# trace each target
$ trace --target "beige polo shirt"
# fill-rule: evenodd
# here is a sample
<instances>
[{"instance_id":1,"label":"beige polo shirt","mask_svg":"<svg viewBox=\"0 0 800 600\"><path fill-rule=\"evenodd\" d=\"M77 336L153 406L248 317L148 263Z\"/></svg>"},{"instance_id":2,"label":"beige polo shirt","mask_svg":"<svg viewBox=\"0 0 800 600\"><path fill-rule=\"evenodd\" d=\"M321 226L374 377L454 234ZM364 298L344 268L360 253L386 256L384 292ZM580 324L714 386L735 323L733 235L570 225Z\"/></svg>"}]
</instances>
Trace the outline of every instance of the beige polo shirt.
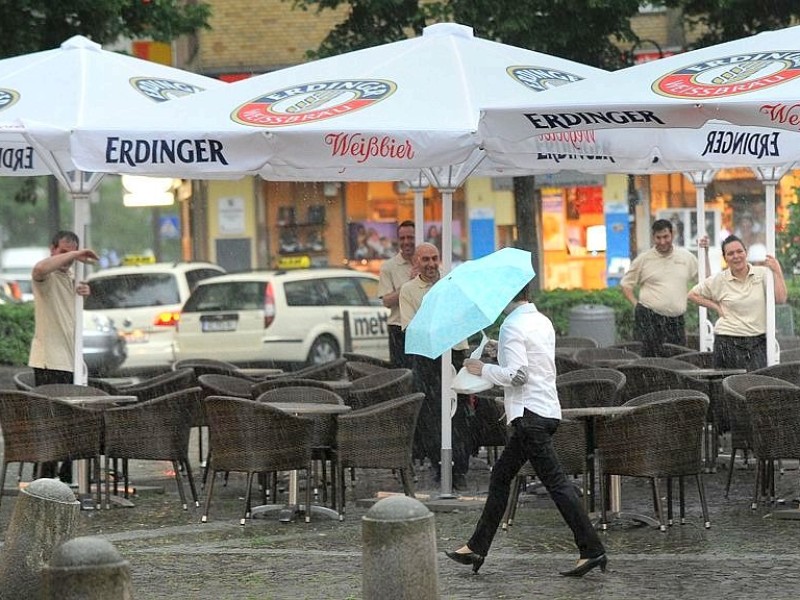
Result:
<instances>
[{"instance_id":1,"label":"beige polo shirt","mask_svg":"<svg viewBox=\"0 0 800 600\"><path fill-rule=\"evenodd\" d=\"M692 291L719 304L727 314L717 320L714 327L714 334L736 336L754 336L766 333L766 287L767 267L748 265L748 273L743 281L736 279L727 269L695 286Z\"/></svg>"},{"instance_id":2,"label":"beige polo shirt","mask_svg":"<svg viewBox=\"0 0 800 600\"><path fill-rule=\"evenodd\" d=\"M401 327L405 330L421 305L423 297L431 288L434 284L423 281L418 275L403 285L400 290L399 303ZM453 346L453 350L465 350L469 348L468 341L465 340Z\"/></svg>"},{"instance_id":3,"label":"beige polo shirt","mask_svg":"<svg viewBox=\"0 0 800 600\"><path fill-rule=\"evenodd\" d=\"M663 316L673 317L683 315L687 309L687 292L691 284L697 280L698 272L697 258L683 247L674 247L668 255L661 255L655 248L651 248L636 257L623 277L620 284L622 287L631 288L639 287L638 301L644 306Z\"/></svg>"},{"instance_id":4,"label":"beige polo shirt","mask_svg":"<svg viewBox=\"0 0 800 600\"><path fill-rule=\"evenodd\" d=\"M404 259L399 251L395 256L390 259L384 261L380 268L378 288L377 294L379 298L398 290L407 282L411 279L412 263ZM387 323L390 325L401 325L400 311L399 306L390 307L390 314Z\"/></svg>"},{"instance_id":5,"label":"beige polo shirt","mask_svg":"<svg viewBox=\"0 0 800 600\"><path fill-rule=\"evenodd\" d=\"M48 275L44 281L31 281L34 297L34 311L35 325L28 363L29 367L74 372L75 290L75 286L71 274L56 270Z\"/></svg>"}]
</instances>

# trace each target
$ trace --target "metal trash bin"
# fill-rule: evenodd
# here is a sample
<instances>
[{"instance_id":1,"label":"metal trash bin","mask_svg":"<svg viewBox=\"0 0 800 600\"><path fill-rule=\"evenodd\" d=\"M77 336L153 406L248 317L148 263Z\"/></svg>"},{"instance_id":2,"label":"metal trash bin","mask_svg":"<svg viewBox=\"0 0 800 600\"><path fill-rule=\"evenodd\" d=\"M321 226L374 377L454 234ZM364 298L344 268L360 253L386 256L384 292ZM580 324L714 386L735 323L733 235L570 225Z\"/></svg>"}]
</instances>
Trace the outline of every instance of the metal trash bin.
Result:
<instances>
[{"instance_id":1,"label":"metal trash bin","mask_svg":"<svg viewBox=\"0 0 800 600\"><path fill-rule=\"evenodd\" d=\"M600 347L607 347L616 344L616 328L614 311L607 306L592 304L583 304L573 307L569 312L569 335L574 336L591 338L597 341Z\"/></svg>"}]
</instances>

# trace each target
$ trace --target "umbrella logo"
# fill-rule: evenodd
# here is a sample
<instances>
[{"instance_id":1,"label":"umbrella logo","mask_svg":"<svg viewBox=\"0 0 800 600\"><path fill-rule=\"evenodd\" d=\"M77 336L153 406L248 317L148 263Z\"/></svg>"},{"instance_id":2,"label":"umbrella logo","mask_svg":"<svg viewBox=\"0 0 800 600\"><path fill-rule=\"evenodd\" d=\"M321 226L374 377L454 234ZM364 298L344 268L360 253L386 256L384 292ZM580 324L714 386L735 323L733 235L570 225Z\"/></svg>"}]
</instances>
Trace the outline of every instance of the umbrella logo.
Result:
<instances>
[{"instance_id":1,"label":"umbrella logo","mask_svg":"<svg viewBox=\"0 0 800 600\"><path fill-rule=\"evenodd\" d=\"M6 109L16 103L19 99L19 95L16 91L8 89L0 88L0 110Z\"/></svg>"},{"instance_id":2,"label":"umbrella logo","mask_svg":"<svg viewBox=\"0 0 800 600\"><path fill-rule=\"evenodd\" d=\"M652 90L657 94L673 98L692 99L717 98L735 96L775 86L800 77L800 51L773 51L736 55L700 62L674 71L663 76L653 83Z\"/></svg>"},{"instance_id":3,"label":"umbrella logo","mask_svg":"<svg viewBox=\"0 0 800 600\"><path fill-rule=\"evenodd\" d=\"M571 73L543 67L535 66L510 66L506 70L509 76L519 83L532 90L538 92L544 91L581 80L584 78Z\"/></svg>"},{"instance_id":4,"label":"umbrella logo","mask_svg":"<svg viewBox=\"0 0 800 600\"><path fill-rule=\"evenodd\" d=\"M136 77L130 79L131 85L138 91L150 99L156 102L163 102L204 91L204 88L191 84L179 81L159 78Z\"/></svg>"},{"instance_id":5,"label":"umbrella logo","mask_svg":"<svg viewBox=\"0 0 800 600\"><path fill-rule=\"evenodd\" d=\"M386 99L396 91L397 85L393 82L385 80L331 80L298 85L271 92L245 103L234 110L230 117L236 122L246 125L258 127L276 127L320 121L341 116L366 108Z\"/></svg>"}]
</instances>

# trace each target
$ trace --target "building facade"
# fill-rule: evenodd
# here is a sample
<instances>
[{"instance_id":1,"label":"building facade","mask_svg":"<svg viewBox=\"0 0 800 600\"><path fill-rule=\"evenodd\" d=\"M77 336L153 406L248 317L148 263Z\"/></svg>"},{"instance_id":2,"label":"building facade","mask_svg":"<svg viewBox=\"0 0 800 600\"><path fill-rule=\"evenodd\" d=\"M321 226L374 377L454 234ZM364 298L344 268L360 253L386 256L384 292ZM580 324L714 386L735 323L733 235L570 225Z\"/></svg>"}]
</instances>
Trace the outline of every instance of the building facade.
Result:
<instances>
[{"instance_id":1,"label":"building facade","mask_svg":"<svg viewBox=\"0 0 800 600\"><path fill-rule=\"evenodd\" d=\"M348 265L377 272L381 261L396 251L396 224L413 216L413 195L403 183L267 182L253 177L233 182L196 182L190 209L182 212L192 216L190 258L213 260L230 270ZM541 209L540 229L543 287L597 289L616 284L633 256L650 245L650 222L661 217L674 221L679 243L696 248L695 189L682 174L629 177L625 174L592 176L569 172L535 177L535 187ZM292 3L281 0L212 0L211 28L175 45L176 65L231 82L303 62L346 13L293 10ZM454 196L454 260L474 258L513 243L518 238L510 179L471 178ZM727 232L735 232L754 245L764 244L764 193L749 169L721 171L707 191L708 233L716 247ZM641 40L635 47L621 48L631 64L681 52L689 42L678 11L644 7L632 24ZM425 239L438 244L441 230L441 204L438 192L431 187L425 193ZM786 176L778 189L779 208L795 198L794 177Z\"/></svg>"}]
</instances>

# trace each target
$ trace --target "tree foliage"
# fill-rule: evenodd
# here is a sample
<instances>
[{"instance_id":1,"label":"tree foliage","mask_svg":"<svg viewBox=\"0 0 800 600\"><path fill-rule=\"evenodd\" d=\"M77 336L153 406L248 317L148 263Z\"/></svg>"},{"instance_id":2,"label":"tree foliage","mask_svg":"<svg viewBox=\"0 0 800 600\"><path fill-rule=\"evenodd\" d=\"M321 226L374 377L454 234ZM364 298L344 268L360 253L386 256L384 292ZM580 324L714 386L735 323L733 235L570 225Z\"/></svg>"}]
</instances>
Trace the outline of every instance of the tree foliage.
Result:
<instances>
[{"instance_id":1,"label":"tree foliage","mask_svg":"<svg viewBox=\"0 0 800 600\"><path fill-rule=\"evenodd\" d=\"M665 6L682 10L687 28L701 33L693 47L702 47L743 38L764 31L781 29L795 23L800 16L800 3L796 0L662 0Z\"/></svg>"},{"instance_id":2,"label":"tree foliage","mask_svg":"<svg viewBox=\"0 0 800 600\"><path fill-rule=\"evenodd\" d=\"M159 41L169 41L179 36L207 27L211 9L207 3L175 0L0 0L0 58L59 47L63 41L77 34L84 35L101 44L113 42L122 36L133 38L149 38Z\"/></svg>"},{"instance_id":3,"label":"tree foliage","mask_svg":"<svg viewBox=\"0 0 800 600\"><path fill-rule=\"evenodd\" d=\"M612 68L622 66L624 60L614 41L636 41L630 26L630 18L638 11L639 0L440 0L432 2L420 2L416 0L294 0L295 6L305 10L314 9L318 11L349 6L349 17L335 27L312 56L322 57L399 40L420 34L426 24L439 21L454 21L471 25L477 36L562 57L601 67Z\"/></svg>"}]
</instances>

